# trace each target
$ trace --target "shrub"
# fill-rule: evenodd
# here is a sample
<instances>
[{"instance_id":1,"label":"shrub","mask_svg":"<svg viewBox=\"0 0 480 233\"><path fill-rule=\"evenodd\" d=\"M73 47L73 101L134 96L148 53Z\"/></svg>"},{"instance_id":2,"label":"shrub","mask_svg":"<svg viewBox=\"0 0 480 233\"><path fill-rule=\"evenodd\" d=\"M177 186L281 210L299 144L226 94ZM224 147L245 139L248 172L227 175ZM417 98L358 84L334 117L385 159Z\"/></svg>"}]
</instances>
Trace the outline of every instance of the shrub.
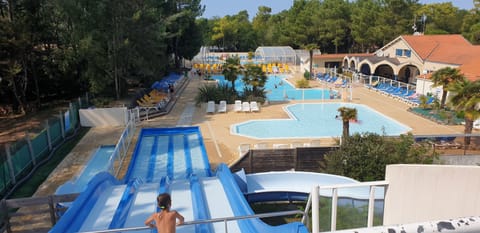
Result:
<instances>
[{"instance_id":1,"label":"shrub","mask_svg":"<svg viewBox=\"0 0 480 233\"><path fill-rule=\"evenodd\" d=\"M309 80L305 79L301 79L297 81L296 84L297 88L309 88Z\"/></svg>"}]
</instances>

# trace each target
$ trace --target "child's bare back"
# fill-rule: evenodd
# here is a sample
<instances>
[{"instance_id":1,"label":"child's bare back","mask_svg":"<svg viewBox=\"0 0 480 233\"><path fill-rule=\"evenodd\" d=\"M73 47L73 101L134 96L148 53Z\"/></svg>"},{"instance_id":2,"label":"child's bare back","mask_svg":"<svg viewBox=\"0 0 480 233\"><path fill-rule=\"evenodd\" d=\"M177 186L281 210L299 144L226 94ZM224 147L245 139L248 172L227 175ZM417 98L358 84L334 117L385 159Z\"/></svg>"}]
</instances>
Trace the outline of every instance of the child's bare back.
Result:
<instances>
[{"instance_id":1,"label":"child's bare back","mask_svg":"<svg viewBox=\"0 0 480 233\"><path fill-rule=\"evenodd\" d=\"M152 227L156 227L158 233L176 233L176 226L184 223L184 217L176 211L170 211L171 201L169 194L161 194L157 197L158 207L163 211L152 214L145 222L145 225ZM179 220L177 223L177 219Z\"/></svg>"}]
</instances>

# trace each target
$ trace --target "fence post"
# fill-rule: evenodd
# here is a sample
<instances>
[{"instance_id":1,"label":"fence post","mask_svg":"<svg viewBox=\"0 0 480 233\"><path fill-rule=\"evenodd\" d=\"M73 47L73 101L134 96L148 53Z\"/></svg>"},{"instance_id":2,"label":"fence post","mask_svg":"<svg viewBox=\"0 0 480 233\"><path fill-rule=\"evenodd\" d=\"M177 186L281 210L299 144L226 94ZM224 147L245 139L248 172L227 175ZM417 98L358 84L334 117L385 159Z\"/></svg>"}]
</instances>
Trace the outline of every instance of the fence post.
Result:
<instances>
[{"instance_id":1,"label":"fence post","mask_svg":"<svg viewBox=\"0 0 480 233\"><path fill-rule=\"evenodd\" d=\"M46 122L45 125L47 136L47 140L49 151L52 151L52 141L51 137L50 128L49 124L48 119L44 122Z\"/></svg>"},{"instance_id":2,"label":"fence post","mask_svg":"<svg viewBox=\"0 0 480 233\"><path fill-rule=\"evenodd\" d=\"M315 185L312 189L311 193L312 197L312 233L318 233L319 231L319 206L320 208L319 200L320 202L319 197L320 194L319 189L320 189L318 185Z\"/></svg>"},{"instance_id":3,"label":"fence post","mask_svg":"<svg viewBox=\"0 0 480 233\"><path fill-rule=\"evenodd\" d=\"M50 195L48 197L48 204L50 212L50 216L52 225L53 227L56 223L55 210L54 204L53 197L54 196Z\"/></svg>"},{"instance_id":4,"label":"fence post","mask_svg":"<svg viewBox=\"0 0 480 233\"><path fill-rule=\"evenodd\" d=\"M25 136L25 140L27 141L28 149L29 147L29 152L32 162L35 167L36 164L35 153L33 149L33 148L29 135L28 131L26 131Z\"/></svg>"},{"instance_id":5,"label":"fence post","mask_svg":"<svg viewBox=\"0 0 480 233\"><path fill-rule=\"evenodd\" d=\"M65 139L65 135L64 122L63 118L62 111L60 111L59 116L61 127L60 126L61 130L62 139Z\"/></svg>"},{"instance_id":6,"label":"fence post","mask_svg":"<svg viewBox=\"0 0 480 233\"><path fill-rule=\"evenodd\" d=\"M6 198L0 200L0 209L5 215L3 217L2 221L1 221L5 227L7 233L11 233L12 232L10 224L10 218L8 208L6 201Z\"/></svg>"},{"instance_id":7,"label":"fence post","mask_svg":"<svg viewBox=\"0 0 480 233\"><path fill-rule=\"evenodd\" d=\"M12 181L12 184L16 184L15 175L14 169L12 161L10 148L10 144L6 144L5 147L6 154L7 158L7 162L9 169L10 176Z\"/></svg>"}]
</instances>

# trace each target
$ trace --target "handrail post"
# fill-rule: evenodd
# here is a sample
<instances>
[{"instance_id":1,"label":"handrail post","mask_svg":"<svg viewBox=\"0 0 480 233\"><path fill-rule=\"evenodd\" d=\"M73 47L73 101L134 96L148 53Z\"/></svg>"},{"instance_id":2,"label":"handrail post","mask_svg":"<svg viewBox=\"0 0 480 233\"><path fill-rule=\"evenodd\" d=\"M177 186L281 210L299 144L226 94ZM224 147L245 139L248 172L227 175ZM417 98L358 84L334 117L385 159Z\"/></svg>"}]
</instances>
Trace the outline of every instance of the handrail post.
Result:
<instances>
[{"instance_id":1,"label":"handrail post","mask_svg":"<svg viewBox=\"0 0 480 233\"><path fill-rule=\"evenodd\" d=\"M312 194L312 233L318 233L319 231L319 187L320 186L316 185L312 188L311 196Z\"/></svg>"},{"instance_id":2,"label":"handrail post","mask_svg":"<svg viewBox=\"0 0 480 233\"><path fill-rule=\"evenodd\" d=\"M332 201L331 206L332 210L331 217L331 231L335 231L336 230L337 216L337 212L338 194L338 189L336 188L332 188Z\"/></svg>"},{"instance_id":3,"label":"handrail post","mask_svg":"<svg viewBox=\"0 0 480 233\"><path fill-rule=\"evenodd\" d=\"M228 227L227 222L228 224L227 219L224 220L225 233L228 233Z\"/></svg>"},{"instance_id":4,"label":"handrail post","mask_svg":"<svg viewBox=\"0 0 480 233\"><path fill-rule=\"evenodd\" d=\"M373 185L371 186L370 187L370 191L368 207L367 223L367 227L372 227L373 225L374 214L375 196L375 187L377 187Z\"/></svg>"},{"instance_id":5,"label":"handrail post","mask_svg":"<svg viewBox=\"0 0 480 233\"><path fill-rule=\"evenodd\" d=\"M308 222L309 218L308 213L312 205L312 195L313 195L311 192L308 198L307 203L305 207L304 214L302 218L302 220L301 220L304 225L307 225L309 221Z\"/></svg>"}]
</instances>

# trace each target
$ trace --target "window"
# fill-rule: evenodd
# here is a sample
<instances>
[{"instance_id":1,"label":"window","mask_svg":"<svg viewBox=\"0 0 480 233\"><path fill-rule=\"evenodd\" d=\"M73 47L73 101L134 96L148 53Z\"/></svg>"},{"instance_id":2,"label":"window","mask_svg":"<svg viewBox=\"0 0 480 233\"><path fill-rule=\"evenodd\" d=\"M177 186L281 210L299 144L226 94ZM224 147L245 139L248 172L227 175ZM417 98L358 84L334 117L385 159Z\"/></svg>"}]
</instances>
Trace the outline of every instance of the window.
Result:
<instances>
[{"instance_id":1,"label":"window","mask_svg":"<svg viewBox=\"0 0 480 233\"><path fill-rule=\"evenodd\" d=\"M411 57L411 50L405 49L396 49L396 56L399 57Z\"/></svg>"},{"instance_id":2,"label":"window","mask_svg":"<svg viewBox=\"0 0 480 233\"><path fill-rule=\"evenodd\" d=\"M401 49L396 49L396 56L402 56L403 52L403 50Z\"/></svg>"}]
</instances>

